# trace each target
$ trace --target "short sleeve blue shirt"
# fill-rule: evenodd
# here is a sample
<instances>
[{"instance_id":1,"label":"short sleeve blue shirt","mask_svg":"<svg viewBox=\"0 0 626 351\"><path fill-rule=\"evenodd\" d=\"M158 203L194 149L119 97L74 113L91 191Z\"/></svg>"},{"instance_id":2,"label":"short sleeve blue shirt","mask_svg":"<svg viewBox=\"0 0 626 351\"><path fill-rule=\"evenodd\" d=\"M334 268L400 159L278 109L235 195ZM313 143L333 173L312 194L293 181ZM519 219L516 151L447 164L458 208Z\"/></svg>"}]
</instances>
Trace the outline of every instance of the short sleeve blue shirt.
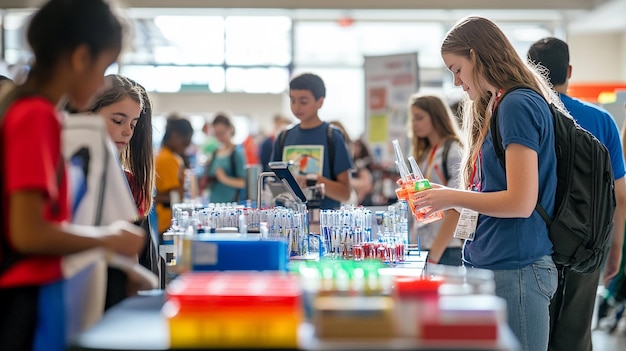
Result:
<instances>
[{"instance_id":1,"label":"short sleeve blue shirt","mask_svg":"<svg viewBox=\"0 0 626 351\"><path fill-rule=\"evenodd\" d=\"M295 166L295 172L302 175L316 173L332 180L337 180L337 175L354 168L354 166L344 138L341 132L334 127L332 136L334 155L334 159L330 161L330 154L328 150L328 137L327 133L328 123L324 122L319 126L309 129L302 129L299 124L289 129L284 140L282 155L275 154L279 146L280 138L276 138L274 145L274 150L272 157L272 161L293 161ZM321 209L331 209L341 207L339 202L326 197L321 204ZM333 162L332 173L331 172L330 162Z\"/></svg>"},{"instance_id":2,"label":"short sleeve blue shirt","mask_svg":"<svg viewBox=\"0 0 626 351\"><path fill-rule=\"evenodd\" d=\"M506 95L500 102L497 118L504 149L510 144L520 144L537 152L538 158L539 202L551 217L553 212L556 187L556 157L554 149L554 131L552 114L545 100L535 92L529 89L518 89ZM541 257L552 253L552 245L548 236L548 227L537 211L533 211L529 218L498 218L480 214L474 242L469 240L465 245L464 260L474 267L498 270L509 269L519 269L535 261ZM494 150L491 133L487 133L482 149L482 169L481 192L503 191L507 187L505 171Z\"/></svg>"},{"instance_id":3,"label":"short sleeve blue shirt","mask_svg":"<svg viewBox=\"0 0 626 351\"><path fill-rule=\"evenodd\" d=\"M562 102L570 113L573 118L577 121L579 125L588 131L607 147L610 155L611 163L615 179L622 178L625 174L624 158L619 129L615 121L607 111L597 106L563 94L559 94Z\"/></svg>"}]
</instances>

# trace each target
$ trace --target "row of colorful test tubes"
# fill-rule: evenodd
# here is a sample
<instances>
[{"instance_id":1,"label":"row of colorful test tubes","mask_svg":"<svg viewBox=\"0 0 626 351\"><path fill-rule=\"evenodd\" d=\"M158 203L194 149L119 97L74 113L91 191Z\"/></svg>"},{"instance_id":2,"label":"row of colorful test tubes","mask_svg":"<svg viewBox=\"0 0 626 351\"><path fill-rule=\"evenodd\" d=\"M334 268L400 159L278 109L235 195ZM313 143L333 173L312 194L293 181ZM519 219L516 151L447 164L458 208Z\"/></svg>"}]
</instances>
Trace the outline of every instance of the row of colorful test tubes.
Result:
<instances>
[{"instance_id":1,"label":"row of colorful test tubes","mask_svg":"<svg viewBox=\"0 0 626 351\"><path fill-rule=\"evenodd\" d=\"M210 233L222 228L236 228L240 230L240 226L245 223L247 231L260 229L261 223L266 223L268 230L268 239L282 239L287 241L290 256L304 255L309 253L308 225L308 212L304 211L295 211L289 208L279 207L264 209L248 208L241 206L211 206L204 208L186 208L182 206L174 209L171 231L188 231L190 227L192 232L197 234L204 233Z\"/></svg>"},{"instance_id":2,"label":"row of colorful test tubes","mask_svg":"<svg viewBox=\"0 0 626 351\"><path fill-rule=\"evenodd\" d=\"M349 258L353 257L353 247L372 240L372 230L373 214L371 210L361 207L345 206L337 210L320 210L320 234L323 245L323 251L321 254L331 258Z\"/></svg>"},{"instance_id":3,"label":"row of colorful test tubes","mask_svg":"<svg viewBox=\"0 0 626 351\"><path fill-rule=\"evenodd\" d=\"M374 238L372 227L374 220L374 214L371 210L360 207L345 206L338 210L320 210L320 223L321 239L323 243L322 255L329 258L338 258L360 260L371 258L379 259L384 262L400 262L404 260L408 243L408 205L404 200L388 207L387 211L377 211L375 215L378 233Z\"/></svg>"}]
</instances>

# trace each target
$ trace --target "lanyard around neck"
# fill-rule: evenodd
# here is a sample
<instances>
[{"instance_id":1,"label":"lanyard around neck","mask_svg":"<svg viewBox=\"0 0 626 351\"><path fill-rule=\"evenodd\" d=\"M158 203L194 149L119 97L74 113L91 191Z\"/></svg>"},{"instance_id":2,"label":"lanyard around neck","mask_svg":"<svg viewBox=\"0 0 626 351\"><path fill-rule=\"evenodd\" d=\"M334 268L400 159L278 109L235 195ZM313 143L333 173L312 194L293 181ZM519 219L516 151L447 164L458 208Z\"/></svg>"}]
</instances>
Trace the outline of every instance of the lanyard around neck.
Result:
<instances>
[{"instance_id":1,"label":"lanyard around neck","mask_svg":"<svg viewBox=\"0 0 626 351\"><path fill-rule=\"evenodd\" d=\"M482 174L482 150L480 150L478 155L475 159L473 163L473 168L470 179L471 185L471 190L479 191L481 190Z\"/></svg>"},{"instance_id":2,"label":"lanyard around neck","mask_svg":"<svg viewBox=\"0 0 626 351\"><path fill-rule=\"evenodd\" d=\"M434 158L437 150L438 144L433 146L429 156L427 165L427 169L426 176L425 174L426 179L431 180L431 172L434 166Z\"/></svg>"}]
</instances>

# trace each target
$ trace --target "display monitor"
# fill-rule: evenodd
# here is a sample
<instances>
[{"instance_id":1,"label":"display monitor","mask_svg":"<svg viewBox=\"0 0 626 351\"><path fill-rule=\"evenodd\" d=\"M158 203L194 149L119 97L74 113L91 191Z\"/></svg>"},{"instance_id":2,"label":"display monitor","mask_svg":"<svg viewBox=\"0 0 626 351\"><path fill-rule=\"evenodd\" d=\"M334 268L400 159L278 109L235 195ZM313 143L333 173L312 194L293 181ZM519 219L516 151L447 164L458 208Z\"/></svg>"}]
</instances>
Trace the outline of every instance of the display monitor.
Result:
<instances>
[{"instance_id":1,"label":"display monitor","mask_svg":"<svg viewBox=\"0 0 626 351\"><path fill-rule=\"evenodd\" d=\"M269 162L269 166L270 170L274 172L295 199L299 199L302 203L306 203L307 199L305 195L295 179L289 168L290 162Z\"/></svg>"}]
</instances>

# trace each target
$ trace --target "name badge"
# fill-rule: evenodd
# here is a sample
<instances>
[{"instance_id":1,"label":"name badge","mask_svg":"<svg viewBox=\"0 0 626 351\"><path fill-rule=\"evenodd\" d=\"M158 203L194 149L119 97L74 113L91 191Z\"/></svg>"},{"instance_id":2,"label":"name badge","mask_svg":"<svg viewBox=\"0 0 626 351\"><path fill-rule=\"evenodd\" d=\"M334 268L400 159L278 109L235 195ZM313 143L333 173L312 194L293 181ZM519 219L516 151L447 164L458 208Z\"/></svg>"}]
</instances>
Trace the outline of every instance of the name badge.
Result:
<instances>
[{"instance_id":1,"label":"name badge","mask_svg":"<svg viewBox=\"0 0 626 351\"><path fill-rule=\"evenodd\" d=\"M472 241L474 240L477 226L478 216L478 212L469 209L463 208L460 215L457 225L454 232L454 238Z\"/></svg>"}]
</instances>

